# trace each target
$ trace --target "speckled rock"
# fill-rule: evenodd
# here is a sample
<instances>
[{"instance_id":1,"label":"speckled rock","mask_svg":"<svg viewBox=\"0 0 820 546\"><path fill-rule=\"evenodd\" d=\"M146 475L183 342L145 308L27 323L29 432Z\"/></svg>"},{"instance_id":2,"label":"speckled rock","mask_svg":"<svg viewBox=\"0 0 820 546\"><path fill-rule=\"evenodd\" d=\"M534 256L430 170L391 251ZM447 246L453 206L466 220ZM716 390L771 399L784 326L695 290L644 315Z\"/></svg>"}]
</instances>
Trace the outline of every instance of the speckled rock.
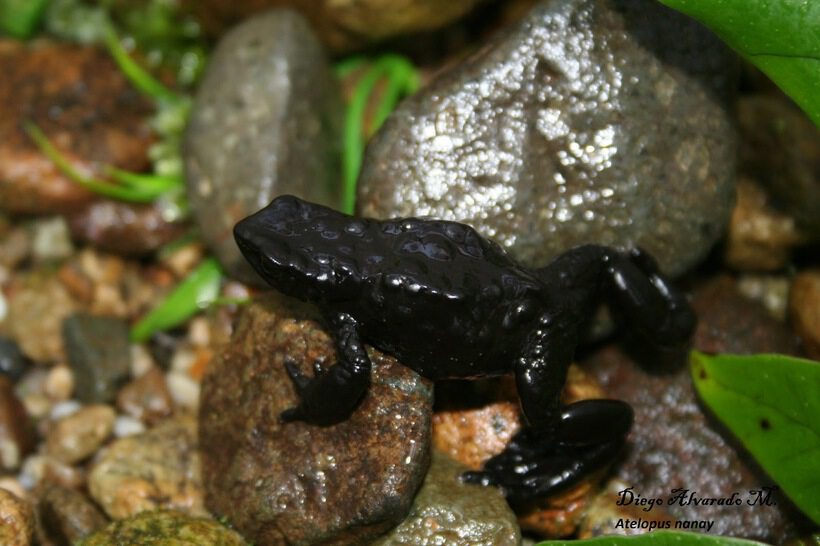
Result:
<instances>
[{"instance_id":1,"label":"speckled rock","mask_svg":"<svg viewBox=\"0 0 820 546\"><path fill-rule=\"evenodd\" d=\"M65 358L61 331L63 320L76 309L76 304L54 273L41 271L36 271L29 274L19 275L14 278L8 290L9 314L7 322L12 336L25 355L36 361L47 362Z\"/></svg>"},{"instance_id":2,"label":"speckled rock","mask_svg":"<svg viewBox=\"0 0 820 546\"><path fill-rule=\"evenodd\" d=\"M89 489L92 497L110 517L117 519L131 516L145 510L166 508L182 510L193 515L204 515L200 469L200 459L197 450L196 425L190 418L178 418L166 421L145 433L126 437L115 441L94 464L89 475Z\"/></svg>"},{"instance_id":3,"label":"speckled rock","mask_svg":"<svg viewBox=\"0 0 820 546\"><path fill-rule=\"evenodd\" d=\"M81 171L99 174L102 165L110 165L138 172L148 166L147 151L153 139L147 121L151 111L150 103L128 84L126 78L103 49L42 41L22 42L14 40L0 40L0 72L3 76L0 92L0 207L14 212L31 213L64 212L77 209L94 198L93 194L63 176L49 159L40 153L23 129L24 121L38 125L57 148Z\"/></svg>"},{"instance_id":4,"label":"speckled rock","mask_svg":"<svg viewBox=\"0 0 820 546\"><path fill-rule=\"evenodd\" d=\"M0 544L7 546L30 546L34 531L34 518L30 504L5 489L0 488Z\"/></svg>"},{"instance_id":5,"label":"speckled rock","mask_svg":"<svg viewBox=\"0 0 820 546\"><path fill-rule=\"evenodd\" d=\"M386 536L374 542L372 546L431 546L443 544L455 546L518 546L521 541L520 531L516 523L515 515L507 504L503 495L498 489L461 483L459 476L468 468L434 450L429 471L406 519Z\"/></svg>"},{"instance_id":6,"label":"speckled rock","mask_svg":"<svg viewBox=\"0 0 820 546\"><path fill-rule=\"evenodd\" d=\"M789 296L789 316L796 331L801 337L808 356L816 360L820 360L820 270L814 269L799 272L794 278Z\"/></svg>"},{"instance_id":7,"label":"speckled rock","mask_svg":"<svg viewBox=\"0 0 820 546\"><path fill-rule=\"evenodd\" d=\"M156 204L144 205L102 199L93 202L83 209L69 216L68 220L72 237L106 252L128 256L143 256L152 252L182 235L187 227L184 223L171 222L164 220L162 208Z\"/></svg>"},{"instance_id":8,"label":"speckled rock","mask_svg":"<svg viewBox=\"0 0 820 546\"><path fill-rule=\"evenodd\" d=\"M762 187L749 177L739 177L737 187L737 202L731 216L724 254L727 265L735 269L746 271L774 271L785 267L789 262L793 247L804 241L805 237L801 234L794 219L772 207L770 198Z\"/></svg>"},{"instance_id":9,"label":"speckled rock","mask_svg":"<svg viewBox=\"0 0 820 546\"><path fill-rule=\"evenodd\" d=\"M288 193L337 208L340 203L340 153L341 101L336 82L321 48L306 22L297 13L278 9L256 17L237 27L222 39L213 54L197 93L184 141L184 160L188 195L204 239L230 274L247 282L262 283L240 254L232 235L233 226L241 219L267 205L276 195Z\"/></svg>"},{"instance_id":10,"label":"speckled rock","mask_svg":"<svg viewBox=\"0 0 820 546\"><path fill-rule=\"evenodd\" d=\"M17 343L6 337L0 336L0 375L4 375L15 383L30 367L30 362L22 353Z\"/></svg>"},{"instance_id":11,"label":"speckled rock","mask_svg":"<svg viewBox=\"0 0 820 546\"><path fill-rule=\"evenodd\" d=\"M0 471L8 471L17 469L22 462L24 457L34 449L36 442L35 430L23 404L16 396L13 385L7 377L0 375Z\"/></svg>"},{"instance_id":12,"label":"speckled rock","mask_svg":"<svg viewBox=\"0 0 820 546\"><path fill-rule=\"evenodd\" d=\"M768 188L784 208L814 240L820 240L820 151L820 134L814 124L786 97L779 94L777 96L755 95L744 97L738 104L738 115L741 137L740 167L743 172L755 178Z\"/></svg>"},{"instance_id":13,"label":"speckled rock","mask_svg":"<svg viewBox=\"0 0 820 546\"><path fill-rule=\"evenodd\" d=\"M590 363L611 397L628 402L635 411L635 423L630 434L631 447L616 474L625 483L634 484L636 493L648 498L660 497L667 499L674 488L687 488L702 497L727 497L736 491L743 492L772 484L770 479L755 473L755 466L735 449L733 441L725 435L721 426L705 416L698 403L687 367L673 374L654 376L643 372L616 348L609 347L596 354ZM702 351L746 354L764 352L794 353L796 342L782 324L771 317L763 308L739 295L728 278L722 278L700 287L695 293L694 304L700 320L694 341L694 347ZM781 543L796 533L788 503L783 497L777 497L777 506L675 505L665 507L671 516L683 520L714 520L710 533L755 539L770 543Z\"/></svg>"},{"instance_id":14,"label":"speckled rock","mask_svg":"<svg viewBox=\"0 0 820 546\"><path fill-rule=\"evenodd\" d=\"M213 35L219 34L232 25L252 15L274 7L285 7L297 10L311 22L321 40L336 51L344 51L393 36L433 29L442 26L468 12L479 0L457 0L446 2L435 0L323 0L308 2L293 0L246 0L242 2L234 2L227 0L184 0L184 4L192 11L207 32Z\"/></svg>"},{"instance_id":15,"label":"speckled rock","mask_svg":"<svg viewBox=\"0 0 820 546\"><path fill-rule=\"evenodd\" d=\"M525 264L542 265L567 248L589 242L625 247L640 245L657 258L665 272L679 274L703 257L723 230L731 210L736 139L726 107L734 85L731 55L718 40L695 22L648 0L555 0L541 3L516 27L406 101L388 119L367 147L359 187L359 211L365 216L384 217L420 215L464 221L495 240Z\"/></svg>"},{"instance_id":16,"label":"speckled rock","mask_svg":"<svg viewBox=\"0 0 820 546\"><path fill-rule=\"evenodd\" d=\"M77 313L67 318L63 324L63 336L69 365L74 373L75 393L78 400L87 403L101 403L112 402L116 397L118 388L127 381L130 373L130 346L128 324L114 317L106 317Z\"/></svg>"},{"instance_id":17,"label":"speckled rock","mask_svg":"<svg viewBox=\"0 0 820 546\"><path fill-rule=\"evenodd\" d=\"M103 529L78 542L75 546L110 546L114 545L151 546L181 545L190 546L247 546L246 542L234 531L211 519L190 516L180 512L163 510L144 512L131 518L115 521Z\"/></svg>"},{"instance_id":18,"label":"speckled rock","mask_svg":"<svg viewBox=\"0 0 820 546\"><path fill-rule=\"evenodd\" d=\"M152 368L141 376L128 384L119 391L117 398L117 407L125 413L148 424L153 424L169 416L173 411L173 403L164 374L159 368Z\"/></svg>"},{"instance_id":19,"label":"speckled rock","mask_svg":"<svg viewBox=\"0 0 820 546\"><path fill-rule=\"evenodd\" d=\"M297 403L294 387L283 366L289 358L306 374L311 374L315 362L325 369L335 361L335 350L329 335L317 325L315 309L272 292L244 309L230 343L210 367L204 378L200 414L201 443L207 507L217 515L226 516L247 539L257 544L364 544L398 524L409 511L413 496L422 482L429 462L432 393L431 384L392 358L372 350L373 371L370 389L349 419L329 427L319 427L300 422L282 423L278 414Z\"/></svg>"},{"instance_id":20,"label":"speckled rock","mask_svg":"<svg viewBox=\"0 0 820 546\"><path fill-rule=\"evenodd\" d=\"M59 546L69 546L86 536L102 528L108 523L107 519L97 507L83 494L76 490L57 486L48 486L38 500L38 508L39 520L47 536Z\"/></svg>"},{"instance_id":21,"label":"speckled rock","mask_svg":"<svg viewBox=\"0 0 820 546\"><path fill-rule=\"evenodd\" d=\"M94 453L111 434L116 416L112 407L104 405L89 405L81 408L75 412L58 420L48 433L46 440L46 450L49 455L62 462L72 464L79 462Z\"/></svg>"}]
</instances>

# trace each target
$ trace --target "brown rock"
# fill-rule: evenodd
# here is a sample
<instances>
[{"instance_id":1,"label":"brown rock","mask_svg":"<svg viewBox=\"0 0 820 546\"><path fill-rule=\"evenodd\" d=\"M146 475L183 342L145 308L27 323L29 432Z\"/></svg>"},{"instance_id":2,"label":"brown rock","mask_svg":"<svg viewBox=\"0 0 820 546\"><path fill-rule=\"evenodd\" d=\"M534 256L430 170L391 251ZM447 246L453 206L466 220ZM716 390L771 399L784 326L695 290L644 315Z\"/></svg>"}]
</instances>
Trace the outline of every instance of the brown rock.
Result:
<instances>
[{"instance_id":1,"label":"brown rock","mask_svg":"<svg viewBox=\"0 0 820 546\"><path fill-rule=\"evenodd\" d=\"M820 270L801 271L793 280L789 297L789 317L796 331L802 338L806 351L810 357L816 360L820 360Z\"/></svg>"},{"instance_id":2,"label":"brown rock","mask_svg":"<svg viewBox=\"0 0 820 546\"><path fill-rule=\"evenodd\" d=\"M122 438L112 443L101 457L93 466L89 476L89 489L92 497L110 517L117 519L125 518L145 510L164 508L178 509L193 515L204 515L200 474L200 459L197 451L196 426L193 420L187 417L167 421L145 433Z\"/></svg>"},{"instance_id":3,"label":"brown rock","mask_svg":"<svg viewBox=\"0 0 820 546\"><path fill-rule=\"evenodd\" d=\"M94 453L111 434L116 416L115 411L109 406L101 405L86 406L56 422L46 438L46 449L49 455L62 462L72 464L80 461Z\"/></svg>"},{"instance_id":4,"label":"brown rock","mask_svg":"<svg viewBox=\"0 0 820 546\"><path fill-rule=\"evenodd\" d=\"M6 376L0 374L0 470L12 470L17 469L25 456L34 449L36 441L35 430L21 401L15 396L13 384Z\"/></svg>"},{"instance_id":5,"label":"brown rock","mask_svg":"<svg viewBox=\"0 0 820 546\"><path fill-rule=\"evenodd\" d=\"M774 209L769 203L769 198L764 190L751 179L742 177L738 180L737 191L737 201L731 217L725 252L725 260L730 267L741 270L770 271L780 269L787 265L791 256L791 249L804 239L797 227L794 219Z\"/></svg>"},{"instance_id":6,"label":"brown rock","mask_svg":"<svg viewBox=\"0 0 820 546\"><path fill-rule=\"evenodd\" d=\"M30 546L34 531L34 517L30 506L26 502L5 489L0 488L0 544L7 546Z\"/></svg>"},{"instance_id":7,"label":"brown rock","mask_svg":"<svg viewBox=\"0 0 820 546\"><path fill-rule=\"evenodd\" d=\"M38 506L39 520L47 536L59 546L69 546L75 544L78 540L103 527L107 524L107 519L97 507L84 495L77 490L56 486L49 486L39 498Z\"/></svg>"},{"instance_id":8,"label":"brown rock","mask_svg":"<svg viewBox=\"0 0 820 546\"><path fill-rule=\"evenodd\" d=\"M468 12L479 0L459 0L448 2L432 0L323 0L311 2L303 2L291 0L248 0L241 2L232 2L224 0L186 0L184 4L197 18L207 33L217 35L247 17L274 7L285 7L297 10L310 21L322 41L334 51L341 52L393 36L434 29L454 20Z\"/></svg>"},{"instance_id":9,"label":"brown rock","mask_svg":"<svg viewBox=\"0 0 820 546\"><path fill-rule=\"evenodd\" d=\"M142 256L150 253L181 235L186 228L185 224L165 221L160 207L155 204L141 205L110 200L96 200L82 210L72 214L68 219L72 237L80 241L88 243L103 251L126 256Z\"/></svg>"},{"instance_id":10,"label":"brown rock","mask_svg":"<svg viewBox=\"0 0 820 546\"><path fill-rule=\"evenodd\" d=\"M145 119L150 112L150 105L133 90L107 53L99 49L62 43L34 42L29 44L3 39L0 43L0 72L4 75L0 89L0 204L5 210L28 213L49 213L73 210L93 199L93 195L61 175L51 161L40 153L21 127L26 122L32 122L42 129L55 146L68 157L80 172L97 173L100 165L111 165L130 170L141 170L147 166L147 149L151 142L150 132Z\"/></svg>"},{"instance_id":11,"label":"brown rock","mask_svg":"<svg viewBox=\"0 0 820 546\"><path fill-rule=\"evenodd\" d=\"M630 448L623 463L616 472L618 478L634 487L634 492L644 497L669 499L672 489L681 488L696 492L699 497L727 497L736 491L740 494L771 484L771 480L756 473L747 456L742 454L719 424L708 418L699 405L687 368L665 375L650 375L642 371L616 347L610 346L592 356L590 364L611 397L629 402L635 412L635 420L630 437ZM724 277L708 283L696 290L693 303L700 320L694 340L695 348L702 351L743 353L774 352L792 353L796 346L793 337L759 305L743 298L735 290L733 281ZM788 501L779 496L777 506L677 505L665 506L671 516L683 520L714 520L711 533L780 543L796 533Z\"/></svg>"},{"instance_id":12,"label":"brown rock","mask_svg":"<svg viewBox=\"0 0 820 546\"><path fill-rule=\"evenodd\" d=\"M36 361L44 362L64 359L64 353L61 330L63 320L76 309L76 305L55 274L43 271L39 271L14 277L8 292L9 307L8 323L12 335L17 342L24 354Z\"/></svg>"},{"instance_id":13,"label":"brown rock","mask_svg":"<svg viewBox=\"0 0 820 546\"><path fill-rule=\"evenodd\" d=\"M433 443L436 448L456 460L474 470L480 469L486 460L502 451L510 440L521 427L521 418L518 403L510 401L498 401L482 407L439 411L435 413L433 420Z\"/></svg>"},{"instance_id":14,"label":"brown rock","mask_svg":"<svg viewBox=\"0 0 820 546\"><path fill-rule=\"evenodd\" d=\"M258 544L363 544L397 524L407 513L428 467L432 393L429 383L394 359L375 351L368 352L374 364L370 389L348 420L329 427L318 427L301 422L281 423L279 413L297 403L293 385L284 368L285 359L290 359L307 375L315 362L325 369L335 361L335 350L330 338L315 322L315 310L278 294L269 294L244 309L230 344L210 367L204 379L200 415L204 477L208 509L227 518L251 541Z\"/></svg>"},{"instance_id":15,"label":"brown rock","mask_svg":"<svg viewBox=\"0 0 820 546\"><path fill-rule=\"evenodd\" d=\"M120 390L117 399L117 406L121 411L146 423L152 425L170 415L173 410L173 402L165 378L165 374L159 369L154 367L130 383Z\"/></svg>"}]
</instances>

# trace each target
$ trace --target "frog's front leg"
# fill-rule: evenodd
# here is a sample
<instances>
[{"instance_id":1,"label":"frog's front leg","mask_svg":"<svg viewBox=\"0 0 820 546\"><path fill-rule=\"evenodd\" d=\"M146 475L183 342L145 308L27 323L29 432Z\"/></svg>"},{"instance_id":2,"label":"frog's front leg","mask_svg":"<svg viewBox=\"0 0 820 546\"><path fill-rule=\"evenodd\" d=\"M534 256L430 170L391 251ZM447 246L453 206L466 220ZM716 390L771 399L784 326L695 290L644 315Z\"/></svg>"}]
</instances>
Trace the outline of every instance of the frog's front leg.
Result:
<instances>
[{"instance_id":1,"label":"frog's front leg","mask_svg":"<svg viewBox=\"0 0 820 546\"><path fill-rule=\"evenodd\" d=\"M299 405L284 411L281 415L283 422L300 420L317 425L329 425L346 420L366 391L370 381L371 363L360 337L358 323L347 313L335 313L328 317L329 326L333 329L337 351L337 362L324 373L318 373L312 378L307 378L291 363L286 363L286 368L295 385L300 398Z\"/></svg>"},{"instance_id":2,"label":"frog's front leg","mask_svg":"<svg viewBox=\"0 0 820 546\"><path fill-rule=\"evenodd\" d=\"M523 354L516 362L515 375L524 415L530 426L525 428L514 437L504 451L487 461L481 471L466 473L464 477L467 482L501 486L510 502L516 504L524 503L559 491L577 483L593 471L611 461L623 445L632 423L632 410L628 404L614 400L587 400L560 407L560 395L577 341L579 321L566 319L571 315L564 315L556 320L550 315L541 316L539 327L528 338Z\"/></svg>"}]
</instances>

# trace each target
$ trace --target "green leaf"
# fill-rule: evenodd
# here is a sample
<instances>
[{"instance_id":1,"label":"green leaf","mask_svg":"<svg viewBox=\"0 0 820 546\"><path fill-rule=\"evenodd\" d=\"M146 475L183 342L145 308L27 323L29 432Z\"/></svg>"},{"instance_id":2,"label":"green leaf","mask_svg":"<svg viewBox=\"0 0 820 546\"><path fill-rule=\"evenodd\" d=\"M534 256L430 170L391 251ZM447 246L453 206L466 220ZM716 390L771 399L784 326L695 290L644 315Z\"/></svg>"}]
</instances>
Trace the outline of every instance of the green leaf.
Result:
<instances>
[{"instance_id":1,"label":"green leaf","mask_svg":"<svg viewBox=\"0 0 820 546\"><path fill-rule=\"evenodd\" d=\"M539 543L535 546L760 546L764 543L748 540L683 532L658 531L637 536L622 537L618 536L605 537L583 540L565 540L547 541Z\"/></svg>"},{"instance_id":2,"label":"green leaf","mask_svg":"<svg viewBox=\"0 0 820 546\"><path fill-rule=\"evenodd\" d=\"M0 31L18 39L25 39L29 37L40 23L48 0L0 0Z\"/></svg>"},{"instance_id":3,"label":"green leaf","mask_svg":"<svg viewBox=\"0 0 820 546\"><path fill-rule=\"evenodd\" d=\"M691 361L691 371L697 391L705 403L741 442L798 507L816 522L820 524L820 363L781 355L761 355L747 356L727 355L709 356L693 351Z\"/></svg>"},{"instance_id":4,"label":"green leaf","mask_svg":"<svg viewBox=\"0 0 820 546\"><path fill-rule=\"evenodd\" d=\"M131 339L135 342L143 342L149 339L156 332L168 329L183 323L201 309L206 307L213 303L218 297L222 272L215 259L210 258L205 261L178 285L170 295L158 306L152 310L131 329Z\"/></svg>"},{"instance_id":5,"label":"green leaf","mask_svg":"<svg viewBox=\"0 0 820 546\"><path fill-rule=\"evenodd\" d=\"M801 106L818 127L820 127L820 3L815 0L659 0L665 4L697 19L710 28L732 47L763 71Z\"/></svg>"}]
</instances>

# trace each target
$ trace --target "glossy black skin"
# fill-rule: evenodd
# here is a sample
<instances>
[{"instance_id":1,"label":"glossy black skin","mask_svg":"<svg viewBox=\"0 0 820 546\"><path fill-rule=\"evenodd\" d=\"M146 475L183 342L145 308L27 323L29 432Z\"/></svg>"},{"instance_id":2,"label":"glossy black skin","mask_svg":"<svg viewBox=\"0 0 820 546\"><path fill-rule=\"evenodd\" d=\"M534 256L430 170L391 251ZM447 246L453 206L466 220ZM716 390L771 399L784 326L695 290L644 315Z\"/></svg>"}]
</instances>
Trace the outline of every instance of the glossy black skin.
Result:
<instances>
[{"instance_id":1,"label":"glossy black skin","mask_svg":"<svg viewBox=\"0 0 820 546\"><path fill-rule=\"evenodd\" d=\"M622 445L633 419L630 406L618 401L583 401L561 409L559 397L582 330L602 300L645 341L659 347L684 348L696 321L684 297L670 286L647 253L636 250L627 255L592 244L572 249L541 269L522 268L497 245L481 236L469 226L453 222L412 218L380 221L356 218L289 196L279 197L264 209L237 224L233 233L243 254L262 277L282 293L317 304L335 338L339 359L327 372L308 379L293 367L287 368L301 395L300 405L283 413L283 419L327 425L347 419L368 387L371 367L364 341L393 356L422 375L431 379L479 377L515 373L522 409L530 427L518 434L503 453L488 461L482 471L466 474L468 481L501 485L512 501L521 502L562 489L613 458Z\"/></svg>"}]
</instances>

